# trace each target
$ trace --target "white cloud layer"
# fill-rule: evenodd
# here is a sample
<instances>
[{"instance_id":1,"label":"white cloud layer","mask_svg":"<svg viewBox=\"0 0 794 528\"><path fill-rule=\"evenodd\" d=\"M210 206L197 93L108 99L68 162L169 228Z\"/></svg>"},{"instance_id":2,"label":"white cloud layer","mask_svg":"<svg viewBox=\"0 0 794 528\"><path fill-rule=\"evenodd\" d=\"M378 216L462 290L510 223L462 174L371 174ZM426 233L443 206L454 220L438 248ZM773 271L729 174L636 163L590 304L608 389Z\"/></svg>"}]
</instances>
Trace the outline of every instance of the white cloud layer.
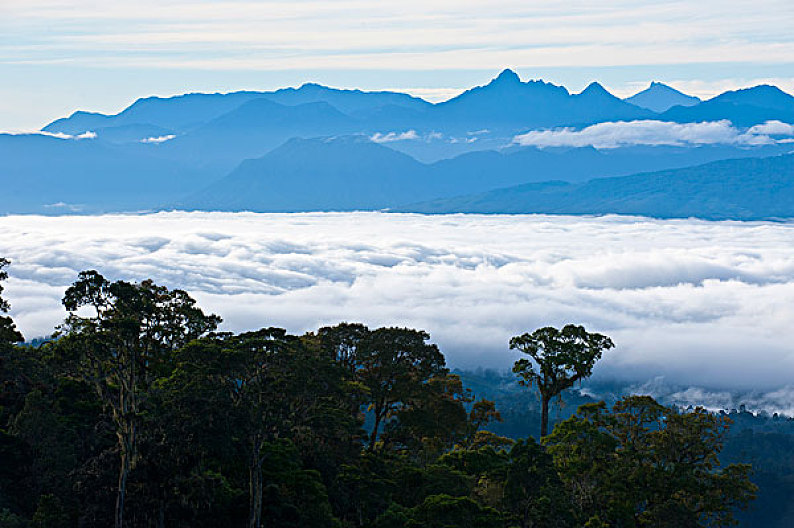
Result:
<instances>
[{"instance_id":1,"label":"white cloud layer","mask_svg":"<svg viewBox=\"0 0 794 528\"><path fill-rule=\"evenodd\" d=\"M790 338L794 313L794 223L756 223L673 220L664 221L629 217L480 216L476 215L430 216L374 213L324 214L178 213L76 217L13 216L0 218L0 255L12 259L5 295L12 304L12 315L28 338L46 334L65 316L58 300L80 270L96 268L111 279L141 280L150 277L160 284L188 289L205 309L222 315L229 331L276 325L297 333L344 320L376 325L405 325L427 329L454 366L504 368L515 358L506 348L510 336L542 326L573 322L610 335L618 345L597 368L597 376L640 382L659 376L682 387L697 386L712 390L773 390L790 385L794 368L794 346ZM780 397L779 408L794 407L790 389Z\"/></svg>"},{"instance_id":2,"label":"white cloud layer","mask_svg":"<svg viewBox=\"0 0 794 528\"><path fill-rule=\"evenodd\" d=\"M747 132L749 134L775 136L794 136L794 125L775 120L758 125L755 125L749 128Z\"/></svg>"},{"instance_id":3,"label":"white cloud layer","mask_svg":"<svg viewBox=\"0 0 794 528\"><path fill-rule=\"evenodd\" d=\"M578 147L591 146L601 149L607 149L633 145L654 145L687 146L715 144L744 145L762 145L777 142L771 135L794 135L794 126L778 121L769 121L761 125L757 125L743 131L735 127L727 120L693 123L678 123L655 120L637 120L633 121L602 122L580 129L568 127L544 130L533 130L515 137L514 142L524 146L549 147Z\"/></svg>"}]
</instances>

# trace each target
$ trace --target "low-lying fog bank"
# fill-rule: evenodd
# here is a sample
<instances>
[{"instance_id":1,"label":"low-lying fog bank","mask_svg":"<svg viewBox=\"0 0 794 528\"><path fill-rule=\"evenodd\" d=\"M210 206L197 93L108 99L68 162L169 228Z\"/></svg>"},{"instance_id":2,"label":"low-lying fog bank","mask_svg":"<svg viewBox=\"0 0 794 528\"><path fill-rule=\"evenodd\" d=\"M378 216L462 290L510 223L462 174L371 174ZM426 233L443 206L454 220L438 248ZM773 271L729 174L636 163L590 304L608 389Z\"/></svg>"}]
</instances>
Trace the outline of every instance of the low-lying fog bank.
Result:
<instances>
[{"instance_id":1,"label":"low-lying fog bank","mask_svg":"<svg viewBox=\"0 0 794 528\"><path fill-rule=\"evenodd\" d=\"M506 350L509 337L542 326L573 322L610 335L618 346L597 366L595 378L642 384L661 376L681 391L704 386L702 396L692 392L686 397L706 403L736 393L777 395L777 410L794 408L794 366L791 332L794 322L794 223L657 220L636 217L504 216L455 215L433 216L369 213L251 214L173 212L147 215L78 216L66 217L10 216L0 218L0 255L12 260L5 297L13 304L12 316L28 338L46 334L65 316L58 300L80 270L96 269L111 279L141 280L149 277L164 285L187 289L205 309L223 315L228 331L280 325L295 333L342 321L361 321L371 326L396 325L427 329L455 368L506 368L515 357Z\"/></svg>"}]
</instances>

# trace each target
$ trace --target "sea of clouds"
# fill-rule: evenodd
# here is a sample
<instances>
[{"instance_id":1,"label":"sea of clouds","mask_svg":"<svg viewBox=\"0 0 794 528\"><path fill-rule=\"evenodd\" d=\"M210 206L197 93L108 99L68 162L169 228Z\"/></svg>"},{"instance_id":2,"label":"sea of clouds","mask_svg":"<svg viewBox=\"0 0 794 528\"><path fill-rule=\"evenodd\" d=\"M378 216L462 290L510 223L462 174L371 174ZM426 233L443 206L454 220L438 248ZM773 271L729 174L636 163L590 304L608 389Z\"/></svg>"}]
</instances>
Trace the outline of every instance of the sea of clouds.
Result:
<instances>
[{"instance_id":1,"label":"sea of clouds","mask_svg":"<svg viewBox=\"0 0 794 528\"><path fill-rule=\"evenodd\" d=\"M371 326L396 325L427 329L455 367L508 367L515 357L506 346L511 336L543 326L576 323L610 335L618 346L597 366L595 378L641 384L661 378L685 399L699 396L689 389L720 396L737 391L778 395L779 409L794 409L794 223L712 222L693 220L656 220L632 217L501 216L459 215L435 216L369 213L256 214L172 212L144 215L75 216L9 216L0 218L0 255L12 260L5 296L12 304L12 316L28 338L49 334L65 315L59 299L80 270L96 269L111 279L140 280L151 277L159 284L187 289L205 310L221 314L226 329L235 331L276 325L299 333L342 321L361 321Z\"/></svg>"}]
</instances>

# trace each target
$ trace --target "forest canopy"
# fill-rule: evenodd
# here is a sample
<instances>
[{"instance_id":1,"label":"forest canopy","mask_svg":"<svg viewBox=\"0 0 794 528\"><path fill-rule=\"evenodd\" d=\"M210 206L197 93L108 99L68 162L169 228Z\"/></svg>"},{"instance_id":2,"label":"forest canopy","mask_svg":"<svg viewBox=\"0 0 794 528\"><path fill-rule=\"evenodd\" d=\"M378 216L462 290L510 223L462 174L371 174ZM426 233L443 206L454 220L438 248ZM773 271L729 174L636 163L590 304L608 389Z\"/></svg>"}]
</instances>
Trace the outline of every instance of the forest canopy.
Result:
<instances>
[{"instance_id":1,"label":"forest canopy","mask_svg":"<svg viewBox=\"0 0 794 528\"><path fill-rule=\"evenodd\" d=\"M685 411L660 405L648 396L626 396L610 407L603 402L584 405L548 432L548 402L591 373L596 361L613 346L609 338L572 324L560 329L548 327L514 338L509 344L529 355L515 363L516 379L546 402L541 434L515 438L494 433L503 417L496 403L474 393L447 365L443 354L425 331L396 327L372 328L348 322L296 336L273 326L238 334L219 331L220 317L205 313L188 293L145 282L110 281L94 270L81 273L62 298L67 315L52 339L36 346L23 345L0 296L0 525L4 527L142 527L189 526L366 527L729 526L757 492L748 463L720 464L719 457L731 420L700 408ZM0 280L5 279L6 260L0 260Z\"/></svg>"}]
</instances>

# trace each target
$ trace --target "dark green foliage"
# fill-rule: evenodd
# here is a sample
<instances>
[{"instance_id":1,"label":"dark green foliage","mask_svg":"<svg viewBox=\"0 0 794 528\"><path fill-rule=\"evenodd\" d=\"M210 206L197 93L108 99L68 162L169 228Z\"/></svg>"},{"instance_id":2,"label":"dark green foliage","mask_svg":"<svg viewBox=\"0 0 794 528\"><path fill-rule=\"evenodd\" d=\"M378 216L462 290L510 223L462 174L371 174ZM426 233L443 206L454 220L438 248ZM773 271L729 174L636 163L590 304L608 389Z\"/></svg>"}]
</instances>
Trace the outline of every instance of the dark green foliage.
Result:
<instances>
[{"instance_id":1,"label":"dark green foliage","mask_svg":"<svg viewBox=\"0 0 794 528\"><path fill-rule=\"evenodd\" d=\"M543 447L538 444L531 438L513 444L509 454L509 463L505 474L503 508L521 528L537 527L558 527L572 525L569 498L555 467L552 458Z\"/></svg>"},{"instance_id":2,"label":"dark green foliage","mask_svg":"<svg viewBox=\"0 0 794 528\"><path fill-rule=\"evenodd\" d=\"M143 430L148 403L156 379L168 372L173 353L191 341L215 329L221 320L218 316L204 314L186 292L161 287L148 280L138 284L122 281L110 282L96 271L80 272L78 279L65 293L62 303L70 313L60 331L62 338L55 343L56 354L68 365L69 373L93 387L106 410L117 435L120 460L114 523L117 528L122 528L128 479L139 460L139 437L146 435ZM77 310L84 307L94 310L89 316L78 315Z\"/></svg>"},{"instance_id":3,"label":"dark green foliage","mask_svg":"<svg viewBox=\"0 0 794 528\"><path fill-rule=\"evenodd\" d=\"M369 434L368 447L370 451L374 450L382 427L399 414L411 411L405 406L415 400L422 399L426 390L425 383L435 377L446 375L445 361L443 356L435 345L427 343L429 336L426 332L399 328L381 328L369 333L363 345L358 348L356 359L357 368L356 377L367 390L368 411L374 416L374 423Z\"/></svg>"},{"instance_id":4,"label":"dark green foliage","mask_svg":"<svg viewBox=\"0 0 794 528\"><path fill-rule=\"evenodd\" d=\"M213 332L220 318L205 315L185 292L143 283L109 282L96 272L84 272L67 292L63 303L71 312L57 339L34 347L4 343L0 404L0 527L183 527L436 528L479 527L490 528L719 525L730 521L732 511L753 496L746 465L719 466L717 458L728 420L699 410L681 415L647 398L627 398L609 412L603 404L584 405L540 444L529 438L514 441L485 428L505 425L494 401L477 397L459 375L448 372L443 356L425 332L402 328L371 329L359 324L344 324L297 337L277 327L238 334ZM523 379L548 387L555 396L592 370L592 365L611 341L572 325L560 331L544 329L513 342L539 361L540 369L522 368ZM489 390L485 379L469 375L478 391ZM508 404L535 413L519 400Z\"/></svg>"},{"instance_id":5,"label":"dark green foliage","mask_svg":"<svg viewBox=\"0 0 794 528\"><path fill-rule=\"evenodd\" d=\"M36 511L33 516L32 526L36 528L59 528L69 524L71 520L70 514L57 496L50 494L40 496Z\"/></svg>"},{"instance_id":6,"label":"dark green foliage","mask_svg":"<svg viewBox=\"0 0 794 528\"><path fill-rule=\"evenodd\" d=\"M500 528L504 526L501 514L495 509L482 506L468 497L452 496L446 494L430 495L419 505L413 508L404 508L394 505L381 516L375 524L376 528L463 528L475 526L479 528Z\"/></svg>"},{"instance_id":7,"label":"dark green foliage","mask_svg":"<svg viewBox=\"0 0 794 528\"><path fill-rule=\"evenodd\" d=\"M30 528L30 522L24 517L13 512L6 508L0 509L0 525L4 528Z\"/></svg>"},{"instance_id":8,"label":"dark green foliage","mask_svg":"<svg viewBox=\"0 0 794 528\"><path fill-rule=\"evenodd\" d=\"M11 318L1 314L7 313L10 308L9 303L2 298L3 287L1 283L9 277L4 268L9 265L9 260L0 257L0 351L5 348L14 343L21 342L23 339L22 335L17 331Z\"/></svg>"},{"instance_id":9,"label":"dark green foliage","mask_svg":"<svg viewBox=\"0 0 794 528\"><path fill-rule=\"evenodd\" d=\"M4 314L10 309L10 305L2 296L3 288L2 281L7 279L8 275L4 268L9 265L9 261L0 257L0 429L5 428L10 415L17 411L23 396L30 384L30 380L27 375L29 370L26 365L17 360L13 344L23 341L23 337L17 330L12 319Z\"/></svg>"},{"instance_id":10,"label":"dark green foliage","mask_svg":"<svg viewBox=\"0 0 794 528\"><path fill-rule=\"evenodd\" d=\"M327 491L321 480L320 472L314 470L304 469L299 452L290 440L278 440L262 447L264 462L263 477L266 484L263 503L263 517L269 524L286 527L322 528L339 526L339 522L333 515Z\"/></svg>"},{"instance_id":11,"label":"dark green foliage","mask_svg":"<svg viewBox=\"0 0 794 528\"><path fill-rule=\"evenodd\" d=\"M636 526L725 526L733 524L733 512L738 508L744 508L752 500L757 489L749 480L750 466L742 464L732 464L721 468L717 456L721 449L728 424L725 418L711 414L700 408L683 414L662 406L647 396L631 396L617 402L610 413L603 403L581 406L577 415L558 425L545 442L562 479L571 493L580 521L597 518L609 524Z\"/></svg>"}]
</instances>

